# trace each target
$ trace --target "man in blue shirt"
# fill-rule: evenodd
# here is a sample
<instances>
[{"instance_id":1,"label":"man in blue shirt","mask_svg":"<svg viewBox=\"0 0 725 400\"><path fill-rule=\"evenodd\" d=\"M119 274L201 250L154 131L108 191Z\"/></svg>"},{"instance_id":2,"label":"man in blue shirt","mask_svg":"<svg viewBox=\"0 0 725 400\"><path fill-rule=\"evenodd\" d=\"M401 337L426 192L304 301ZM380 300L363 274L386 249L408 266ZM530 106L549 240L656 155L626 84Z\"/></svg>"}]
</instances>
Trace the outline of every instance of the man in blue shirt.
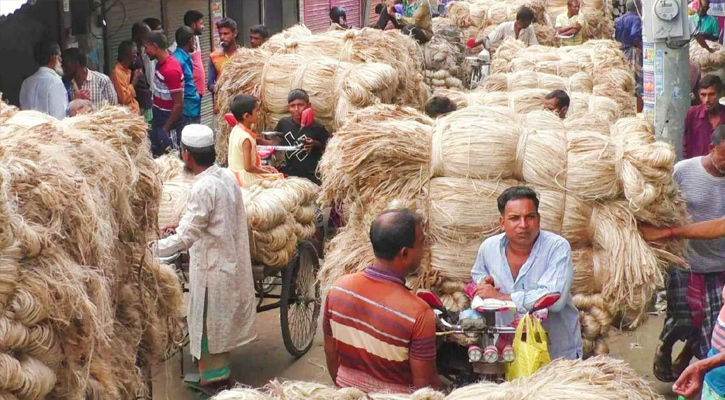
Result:
<instances>
[{"instance_id":1,"label":"man in blue shirt","mask_svg":"<svg viewBox=\"0 0 725 400\"><path fill-rule=\"evenodd\" d=\"M504 233L486 239L479 249L477 259L472 270L472 278L477 285L475 294L484 299L489 298L514 301L517 308L516 313L522 314L530 310L538 299L550 293L558 293L562 296L553 306L549 307L548 319L543 323L550 340L549 353L552 358L579 359L582 355L582 343L578 312L574 305L570 291L573 279L570 244L563 237L547 231L540 230L539 200L534 190L528 187L512 187L503 192L497 200L500 213L500 225ZM509 325L513 320L516 314L499 312L497 316L497 324ZM493 286L489 281L486 277L493 278Z\"/></svg>"},{"instance_id":2,"label":"man in blue shirt","mask_svg":"<svg viewBox=\"0 0 725 400\"><path fill-rule=\"evenodd\" d=\"M196 124L200 123L201 103L201 98L194 83L193 74L193 61L190 55L194 48L195 40L195 33L189 26L182 26L176 32L175 37L178 48L173 52L173 56L178 60L182 68L184 79L184 95L182 124L185 125L192 123Z\"/></svg>"}]
</instances>

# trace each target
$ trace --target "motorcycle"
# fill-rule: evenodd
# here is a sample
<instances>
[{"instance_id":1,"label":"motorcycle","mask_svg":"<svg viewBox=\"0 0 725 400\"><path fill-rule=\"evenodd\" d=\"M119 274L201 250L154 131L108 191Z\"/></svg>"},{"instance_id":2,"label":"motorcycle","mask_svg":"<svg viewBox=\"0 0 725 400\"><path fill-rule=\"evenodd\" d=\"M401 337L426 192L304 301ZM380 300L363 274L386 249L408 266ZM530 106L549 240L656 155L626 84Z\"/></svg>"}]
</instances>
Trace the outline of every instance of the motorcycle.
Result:
<instances>
[{"instance_id":1,"label":"motorcycle","mask_svg":"<svg viewBox=\"0 0 725 400\"><path fill-rule=\"evenodd\" d=\"M463 386L483 380L498 383L503 382L507 366L514 361L516 355L511 343L516 330L515 323L508 326L496 325L496 313L509 312L516 308L513 302L490 299L484 300L476 296L471 304L471 309L456 313L445 309L440 299L430 291L421 290L416 294L432 307L436 320L437 352L437 372L455 387ZM547 308L557 302L561 296L559 293L550 293L539 298L529 312L540 320L546 320Z\"/></svg>"}]
</instances>

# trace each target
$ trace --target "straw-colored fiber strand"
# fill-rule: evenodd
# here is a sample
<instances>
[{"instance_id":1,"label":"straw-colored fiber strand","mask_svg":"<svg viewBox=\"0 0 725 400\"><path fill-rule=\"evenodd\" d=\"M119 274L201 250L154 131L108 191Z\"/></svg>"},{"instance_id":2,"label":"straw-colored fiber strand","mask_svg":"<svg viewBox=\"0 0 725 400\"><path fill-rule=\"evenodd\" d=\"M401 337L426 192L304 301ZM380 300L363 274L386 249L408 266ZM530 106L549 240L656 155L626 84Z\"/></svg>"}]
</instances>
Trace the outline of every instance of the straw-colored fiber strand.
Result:
<instances>
[{"instance_id":1,"label":"straw-colored fiber strand","mask_svg":"<svg viewBox=\"0 0 725 400\"><path fill-rule=\"evenodd\" d=\"M516 73L506 74L493 74L487 77L482 88L487 92L509 92L524 89L543 89L551 91L556 90L563 90L569 92L574 92L591 93L593 89L593 85L591 79L588 74L581 72L575 74L569 77L561 77L550 74L538 73L534 71L521 71Z\"/></svg>"},{"instance_id":2,"label":"straw-colored fiber strand","mask_svg":"<svg viewBox=\"0 0 725 400\"><path fill-rule=\"evenodd\" d=\"M598 356L583 360L568 360L558 359L543 367L530 376L499 384L487 382L478 383L458 388L447 395L429 388L419 389L411 394L365 393L354 388L338 389L315 382L289 381L281 383L273 381L261 389L237 388L225 391L215 396L213 400L290 400L294 399L315 400L498 400L525 399L547 400L562 399L601 400L661 400L662 396L656 393L645 379L641 377L628 365L623 361L603 356Z\"/></svg>"},{"instance_id":3,"label":"straw-colored fiber strand","mask_svg":"<svg viewBox=\"0 0 725 400\"><path fill-rule=\"evenodd\" d=\"M428 179L428 167L433 121L412 109L386 105L381 105L365 109L356 114L329 142L318 168L323 182L320 201L325 204L331 204L336 201L352 202L359 199L363 203L371 203L377 201L387 202L396 198L407 199L414 197L425 186Z\"/></svg>"},{"instance_id":4,"label":"straw-colored fiber strand","mask_svg":"<svg viewBox=\"0 0 725 400\"><path fill-rule=\"evenodd\" d=\"M35 113L19 112L0 125L0 211L7 228L0 231L0 289L7 311L0 325L7 348L19 347L12 353L19 367L20 381L0 383L0 391L12 392L19 399L43 399L52 391L55 398L76 398L83 397L117 399L145 394L146 389L138 367L156 363L180 332L177 306L181 308L181 292L176 277L160 291L153 283L155 276L153 258L145 246L156 234L158 205L161 189L156 167L148 153L147 126L143 119L120 108L105 108L95 113L58 121L49 117L39 118ZM140 317L138 328L125 318L123 308ZM14 287L6 284L9 276L15 276ZM118 294L130 292L127 302Z\"/></svg>"},{"instance_id":5,"label":"straw-colored fiber strand","mask_svg":"<svg viewBox=\"0 0 725 400\"><path fill-rule=\"evenodd\" d=\"M333 132L346 121L351 112L378 102L392 103L397 91L400 76L391 65L380 63L365 63L353 64L325 57L306 57L296 54L283 54L270 56L262 51L238 52L227 64L225 72L216 85L221 116L229 111L230 102L237 94L254 94L260 99L260 120L257 125L259 129L273 128L279 119L288 114L287 93L296 88L304 87L310 97L311 106L315 110L317 120ZM221 117L220 123L223 128L216 141L217 159L221 165L226 165L228 153L229 127Z\"/></svg>"}]
</instances>

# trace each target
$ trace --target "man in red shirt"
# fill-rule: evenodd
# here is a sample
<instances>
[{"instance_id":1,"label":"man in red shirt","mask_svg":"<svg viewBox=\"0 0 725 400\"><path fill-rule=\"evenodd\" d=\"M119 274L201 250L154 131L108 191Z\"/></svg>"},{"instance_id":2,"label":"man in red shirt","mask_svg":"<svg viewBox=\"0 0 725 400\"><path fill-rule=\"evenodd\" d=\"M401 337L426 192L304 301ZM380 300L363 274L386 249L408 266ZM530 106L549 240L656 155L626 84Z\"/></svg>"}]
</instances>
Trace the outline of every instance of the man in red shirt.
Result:
<instances>
[{"instance_id":1,"label":"man in red shirt","mask_svg":"<svg viewBox=\"0 0 725 400\"><path fill-rule=\"evenodd\" d=\"M154 75L153 96L153 118L150 137L154 156L161 156L171 146L178 148L182 129L185 124L183 114L183 98L184 92L182 68L179 63L168 51L168 43L165 35L159 31L152 31L146 37L144 43L146 52L150 58L157 60L156 70Z\"/></svg>"},{"instance_id":2,"label":"man in red shirt","mask_svg":"<svg viewBox=\"0 0 725 400\"><path fill-rule=\"evenodd\" d=\"M336 281L331 287L326 300L323 321L326 361L333 381L340 387L354 387L366 392L410 393L421 387L440 387L440 380L436 368L435 318L430 307L405 287L405 277L419 267L423 253L424 236L420 216L410 210L390 210L380 214L373 222L370 231L370 238L376 259L365 271L344 276Z\"/></svg>"},{"instance_id":3,"label":"man in red shirt","mask_svg":"<svg viewBox=\"0 0 725 400\"><path fill-rule=\"evenodd\" d=\"M711 138L713 131L716 127L725 123L725 106L719 104L719 100L722 95L723 89L723 84L718 76L714 75L705 75L700 82L699 98L701 104L690 108L686 114L685 125L685 130L683 138L683 158L685 159L708 155Z\"/></svg>"}]
</instances>

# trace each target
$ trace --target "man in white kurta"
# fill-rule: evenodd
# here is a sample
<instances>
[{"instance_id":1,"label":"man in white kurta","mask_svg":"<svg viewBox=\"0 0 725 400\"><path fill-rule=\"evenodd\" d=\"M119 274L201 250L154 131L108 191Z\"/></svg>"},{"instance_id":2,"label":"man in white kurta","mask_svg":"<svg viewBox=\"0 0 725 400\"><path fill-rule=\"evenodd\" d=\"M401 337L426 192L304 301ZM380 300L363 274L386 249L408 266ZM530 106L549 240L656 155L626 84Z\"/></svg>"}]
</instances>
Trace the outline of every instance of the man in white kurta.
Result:
<instances>
[{"instance_id":1,"label":"man in white kurta","mask_svg":"<svg viewBox=\"0 0 725 400\"><path fill-rule=\"evenodd\" d=\"M158 255L164 258L189 248L190 262L190 297L188 319L191 355L198 359L202 385L228 384L230 366L228 352L255 339L256 333L254 325L256 309L246 216L241 192L232 172L214 164L215 155L212 130L206 126L193 124L184 128L182 135L182 156L188 168L194 171L197 180L191 188L186 212L180 222L175 234L159 241L157 247Z\"/></svg>"}]
</instances>

